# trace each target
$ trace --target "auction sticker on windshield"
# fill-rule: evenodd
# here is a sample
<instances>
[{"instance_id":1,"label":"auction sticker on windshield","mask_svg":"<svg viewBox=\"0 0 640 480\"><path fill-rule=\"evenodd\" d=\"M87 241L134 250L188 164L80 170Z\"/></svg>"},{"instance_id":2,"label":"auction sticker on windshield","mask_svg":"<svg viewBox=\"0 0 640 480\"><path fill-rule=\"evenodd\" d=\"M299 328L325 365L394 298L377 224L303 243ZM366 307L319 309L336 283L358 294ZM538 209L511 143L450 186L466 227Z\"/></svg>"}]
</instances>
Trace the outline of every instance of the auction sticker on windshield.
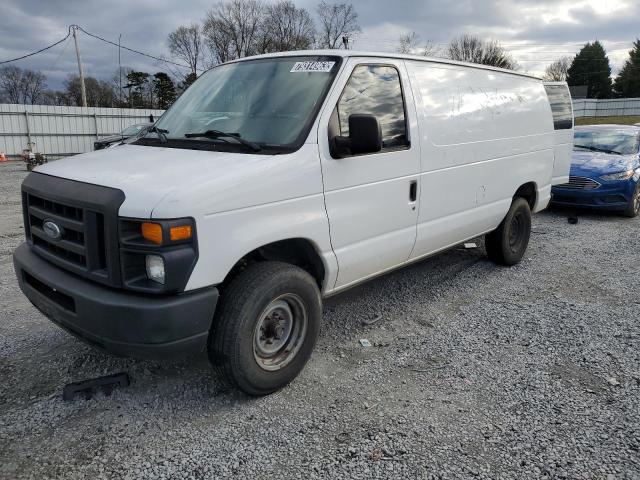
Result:
<instances>
[{"instance_id":1,"label":"auction sticker on windshield","mask_svg":"<svg viewBox=\"0 0 640 480\"><path fill-rule=\"evenodd\" d=\"M304 61L302 62L296 62L290 71L291 72L330 72L336 62L324 61Z\"/></svg>"}]
</instances>

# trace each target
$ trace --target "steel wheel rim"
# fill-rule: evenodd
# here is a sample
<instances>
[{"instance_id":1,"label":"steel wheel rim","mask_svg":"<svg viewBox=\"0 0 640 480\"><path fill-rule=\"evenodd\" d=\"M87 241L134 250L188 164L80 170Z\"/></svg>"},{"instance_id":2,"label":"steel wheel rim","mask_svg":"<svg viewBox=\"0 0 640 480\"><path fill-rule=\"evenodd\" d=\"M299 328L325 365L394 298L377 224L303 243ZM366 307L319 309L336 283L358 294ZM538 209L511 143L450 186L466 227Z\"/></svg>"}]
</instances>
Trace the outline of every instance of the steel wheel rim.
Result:
<instances>
[{"instance_id":1,"label":"steel wheel rim","mask_svg":"<svg viewBox=\"0 0 640 480\"><path fill-rule=\"evenodd\" d=\"M640 213L640 184L636 189L633 199L633 208L635 213Z\"/></svg>"},{"instance_id":2,"label":"steel wheel rim","mask_svg":"<svg viewBox=\"0 0 640 480\"><path fill-rule=\"evenodd\" d=\"M279 370L290 364L300 350L306 336L308 321L307 311L303 301L298 295L288 293L280 296L271 301L259 316L254 329L253 340L253 351L255 360L259 367L268 371Z\"/></svg>"},{"instance_id":3,"label":"steel wheel rim","mask_svg":"<svg viewBox=\"0 0 640 480\"><path fill-rule=\"evenodd\" d=\"M524 220L520 213L516 213L512 219L509 228L509 236L508 240L510 249L515 252L519 249L522 238L522 232L524 228Z\"/></svg>"}]
</instances>

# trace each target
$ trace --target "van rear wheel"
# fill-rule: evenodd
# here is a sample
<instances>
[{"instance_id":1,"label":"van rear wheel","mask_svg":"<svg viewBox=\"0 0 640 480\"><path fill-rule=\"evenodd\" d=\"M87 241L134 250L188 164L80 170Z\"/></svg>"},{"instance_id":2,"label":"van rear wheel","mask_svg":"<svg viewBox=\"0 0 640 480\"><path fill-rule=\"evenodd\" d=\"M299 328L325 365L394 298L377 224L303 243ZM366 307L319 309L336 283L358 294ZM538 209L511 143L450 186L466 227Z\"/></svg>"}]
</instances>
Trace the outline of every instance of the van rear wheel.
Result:
<instances>
[{"instance_id":1,"label":"van rear wheel","mask_svg":"<svg viewBox=\"0 0 640 480\"><path fill-rule=\"evenodd\" d=\"M250 395L265 395L278 390L292 381L301 371L310 357L318 335L322 312L320 292L315 280L307 272L296 266L279 262L260 262L249 266L235 277L223 292L209 338L209 358L228 381Z\"/></svg>"},{"instance_id":2,"label":"van rear wheel","mask_svg":"<svg viewBox=\"0 0 640 480\"><path fill-rule=\"evenodd\" d=\"M485 236L485 247L489 259L495 263L502 265L511 266L520 262L527 248L530 236L531 228L531 211L528 202L521 197L517 197L513 201L507 214L496 230L491 232Z\"/></svg>"}]
</instances>

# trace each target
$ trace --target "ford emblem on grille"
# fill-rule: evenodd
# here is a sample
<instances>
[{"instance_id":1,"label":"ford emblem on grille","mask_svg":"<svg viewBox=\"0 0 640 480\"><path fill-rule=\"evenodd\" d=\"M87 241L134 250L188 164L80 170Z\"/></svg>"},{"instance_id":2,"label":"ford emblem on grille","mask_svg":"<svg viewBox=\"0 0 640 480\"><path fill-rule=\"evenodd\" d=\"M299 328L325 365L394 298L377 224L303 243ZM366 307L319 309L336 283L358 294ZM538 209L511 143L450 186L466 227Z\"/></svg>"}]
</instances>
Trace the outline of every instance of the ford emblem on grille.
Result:
<instances>
[{"instance_id":1,"label":"ford emblem on grille","mask_svg":"<svg viewBox=\"0 0 640 480\"><path fill-rule=\"evenodd\" d=\"M57 224L49 220L43 221L43 229L46 235L52 239L57 240L62 237L62 230Z\"/></svg>"}]
</instances>

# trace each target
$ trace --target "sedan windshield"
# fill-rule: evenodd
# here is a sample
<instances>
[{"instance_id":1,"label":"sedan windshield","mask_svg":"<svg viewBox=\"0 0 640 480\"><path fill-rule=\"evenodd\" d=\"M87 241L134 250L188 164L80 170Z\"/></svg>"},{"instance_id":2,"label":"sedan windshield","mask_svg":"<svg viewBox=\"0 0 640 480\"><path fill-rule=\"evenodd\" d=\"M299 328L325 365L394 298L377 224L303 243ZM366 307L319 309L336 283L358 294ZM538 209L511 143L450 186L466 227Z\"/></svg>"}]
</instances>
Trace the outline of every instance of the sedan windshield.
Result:
<instances>
[{"instance_id":1,"label":"sedan windshield","mask_svg":"<svg viewBox=\"0 0 640 480\"><path fill-rule=\"evenodd\" d=\"M135 124L137 125L133 125L126 128L122 131L121 135L126 136L131 136L135 135L139 133L150 124Z\"/></svg>"},{"instance_id":2,"label":"sedan windshield","mask_svg":"<svg viewBox=\"0 0 640 480\"><path fill-rule=\"evenodd\" d=\"M304 140L339 66L338 57L314 56L300 57L282 57L251 60L221 65L204 74L191 86L157 122L156 127L163 132L166 139L160 146L176 146L201 149L208 144L217 149L232 149L245 152L298 148ZM156 134L150 133L141 141L146 142L158 141ZM251 145L257 148L246 148Z\"/></svg>"},{"instance_id":3,"label":"sedan windshield","mask_svg":"<svg viewBox=\"0 0 640 480\"><path fill-rule=\"evenodd\" d=\"M592 130L576 130L574 133L574 147L580 149L585 149L623 155L638 153L639 145L638 133L612 129L594 129Z\"/></svg>"}]
</instances>

